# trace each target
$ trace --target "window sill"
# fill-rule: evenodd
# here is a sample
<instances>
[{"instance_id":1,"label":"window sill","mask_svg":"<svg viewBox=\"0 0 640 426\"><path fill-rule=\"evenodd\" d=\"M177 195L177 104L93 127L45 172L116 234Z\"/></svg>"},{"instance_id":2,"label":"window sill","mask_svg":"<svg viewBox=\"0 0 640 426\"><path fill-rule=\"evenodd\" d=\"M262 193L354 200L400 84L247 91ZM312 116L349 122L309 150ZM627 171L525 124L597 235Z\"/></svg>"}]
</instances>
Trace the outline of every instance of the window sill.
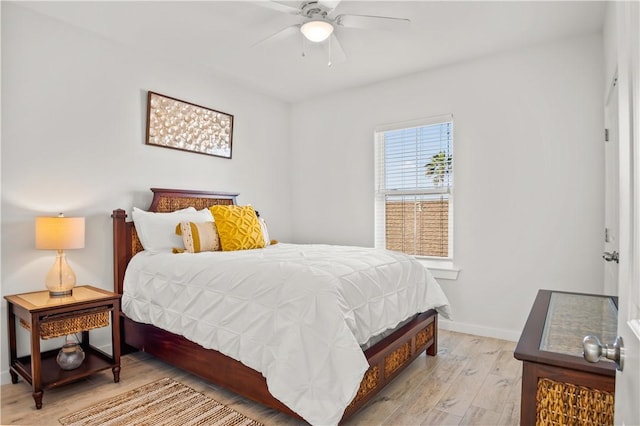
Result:
<instances>
[{"instance_id":1,"label":"window sill","mask_svg":"<svg viewBox=\"0 0 640 426\"><path fill-rule=\"evenodd\" d=\"M460 269L454 265L452 261L434 260L433 259L417 258L433 275L437 279L456 280L460 271Z\"/></svg>"}]
</instances>

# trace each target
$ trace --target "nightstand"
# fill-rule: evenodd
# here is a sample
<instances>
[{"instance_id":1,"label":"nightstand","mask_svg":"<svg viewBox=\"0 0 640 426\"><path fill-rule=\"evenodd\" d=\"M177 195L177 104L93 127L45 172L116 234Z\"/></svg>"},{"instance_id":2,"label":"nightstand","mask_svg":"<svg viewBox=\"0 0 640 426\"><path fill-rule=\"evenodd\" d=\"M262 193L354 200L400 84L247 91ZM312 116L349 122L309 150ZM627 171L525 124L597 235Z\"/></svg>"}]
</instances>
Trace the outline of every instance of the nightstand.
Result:
<instances>
[{"instance_id":1,"label":"nightstand","mask_svg":"<svg viewBox=\"0 0 640 426\"><path fill-rule=\"evenodd\" d=\"M90 286L79 286L74 288L72 296L51 298L48 291L43 291L4 296L8 303L8 324L10 355L10 373L13 384L18 383L18 374L32 385L34 402L38 410L42 407L43 391L72 382L109 368L113 370L114 382L119 382L120 366L120 301L121 295ZM84 361L78 368L71 370L64 370L59 367L56 360L59 349L44 352L40 351L40 339L47 339L81 332L81 345L85 355ZM112 356L91 345L89 339L89 330L109 325L109 316L112 330ZM31 355L17 357L16 328L18 324L31 332Z\"/></svg>"}]
</instances>

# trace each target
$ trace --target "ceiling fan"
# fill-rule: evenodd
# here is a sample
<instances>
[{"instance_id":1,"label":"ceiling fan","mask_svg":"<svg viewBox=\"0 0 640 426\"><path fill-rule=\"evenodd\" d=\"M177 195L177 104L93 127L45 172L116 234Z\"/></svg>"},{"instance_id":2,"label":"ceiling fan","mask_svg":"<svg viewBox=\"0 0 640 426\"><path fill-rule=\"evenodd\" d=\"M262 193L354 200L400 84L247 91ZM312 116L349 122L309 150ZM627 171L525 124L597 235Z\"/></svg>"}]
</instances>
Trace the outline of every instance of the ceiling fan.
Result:
<instances>
[{"instance_id":1,"label":"ceiling fan","mask_svg":"<svg viewBox=\"0 0 640 426\"><path fill-rule=\"evenodd\" d=\"M303 17L302 22L284 28L253 44L252 47L268 42L273 42L297 34L303 34L303 48L302 55L305 56L304 41L320 44L326 42L329 54L329 65L346 60L346 56L335 33L335 29L340 27L365 29L388 30L402 29L408 27L410 23L409 19L384 16L361 15L351 14L341 14L333 16L336 8L342 0L314 0L302 2L298 8L274 0L254 2L261 6L289 14Z\"/></svg>"}]
</instances>

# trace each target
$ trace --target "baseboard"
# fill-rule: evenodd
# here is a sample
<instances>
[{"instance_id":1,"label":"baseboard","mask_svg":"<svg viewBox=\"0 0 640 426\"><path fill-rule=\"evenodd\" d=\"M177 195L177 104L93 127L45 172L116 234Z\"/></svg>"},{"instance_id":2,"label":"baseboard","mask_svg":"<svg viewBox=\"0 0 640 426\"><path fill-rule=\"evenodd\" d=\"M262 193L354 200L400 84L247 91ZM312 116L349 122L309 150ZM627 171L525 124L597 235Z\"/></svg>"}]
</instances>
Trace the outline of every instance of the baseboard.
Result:
<instances>
[{"instance_id":1,"label":"baseboard","mask_svg":"<svg viewBox=\"0 0 640 426\"><path fill-rule=\"evenodd\" d=\"M469 334L487 337L489 337L516 342L519 340L521 331L518 331L488 327L448 320L441 317L438 320L439 327L446 330Z\"/></svg>"},{"instance_id":2,"label":"baseboard","mask_svg":"<svg viewBox=\"0 0 640 426\"><path fill-rule=\"evenodd\" d=\"M11 378L8 370L2 370L4 371L0 372L0 384L2 384L2 385L11 383Z\"/></svg>"}]
</instances>

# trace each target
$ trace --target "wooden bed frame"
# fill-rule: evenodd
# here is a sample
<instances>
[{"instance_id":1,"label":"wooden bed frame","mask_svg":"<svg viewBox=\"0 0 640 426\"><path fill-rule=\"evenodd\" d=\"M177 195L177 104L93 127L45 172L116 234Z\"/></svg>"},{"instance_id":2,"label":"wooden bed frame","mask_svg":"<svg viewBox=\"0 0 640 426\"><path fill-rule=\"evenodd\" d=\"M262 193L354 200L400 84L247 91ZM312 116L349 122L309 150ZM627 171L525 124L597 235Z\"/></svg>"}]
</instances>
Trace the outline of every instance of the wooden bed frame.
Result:
<instances>
[{"instance_id":1,"label":"wooden bed frame","mask_svg":"<svg viewBox=\"0 0 640 426\"><path fill-rule=\"evenodd\" d=\"M122 314L121 326L122 346L125 351L141 350L193 374L262 404L288 414L297 418L301 417L269 393L265 379L262 374L217 351L205 348L183 337L150 325L136 322ZM423 351L432 356L437 353L437 311L431 310L416 315L406 324L364 352L370 366L363 378L358 392L343 414L342 421L351 416L391 381ZM215 192L151 188L153 199L148 211L157 212L168 212L191 206L201 209L216 205L234 205L238 194ZM121 209L113 210L114 276L114 291L122 295L125 270L132 256L143 249L137 236L133 223L126 221L126 212Z\"/></svg>"}]
</instances>

